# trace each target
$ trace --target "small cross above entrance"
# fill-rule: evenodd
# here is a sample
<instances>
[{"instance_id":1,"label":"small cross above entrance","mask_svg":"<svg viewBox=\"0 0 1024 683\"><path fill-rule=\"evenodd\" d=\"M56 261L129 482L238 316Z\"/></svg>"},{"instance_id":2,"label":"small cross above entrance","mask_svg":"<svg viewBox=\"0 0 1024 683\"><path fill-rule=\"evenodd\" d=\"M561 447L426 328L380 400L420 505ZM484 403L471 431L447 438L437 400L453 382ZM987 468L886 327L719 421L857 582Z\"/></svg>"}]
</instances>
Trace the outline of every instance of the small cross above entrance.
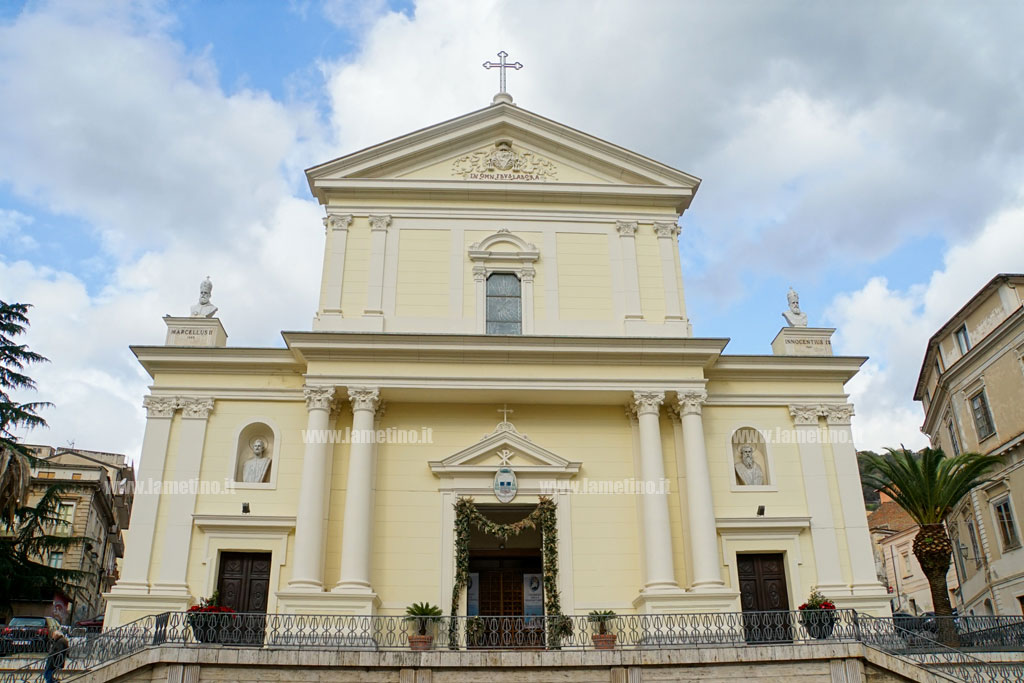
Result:
<instances>
[{"instance_id":1,"label":"small cross above entrance","mask_svg":"<svg viewBox=\"0 0 1024 683\"><path fill-rule=\"evenodd\" d=\"M488 61L483 63L483 67L487 69L499 68L500 84L499 93L506 93L506 69L512 69L518 70L524 67L520 62L511 63L505 62L508 55L505 51L500 51L498 54L500 61L496 63Z\"/></svg>"},{"instance_id":2,"label":"small cross above entrance","mask_svg":"<svg viewBox=\"0 0 1024 683\"><path fill-rule=\"evenodd\" d=\"M503 414L503 422L508 422L508 414L515 411L507 408L507 404L503 404L503 408L496 411Z\"/></svg>"}]
</instances>

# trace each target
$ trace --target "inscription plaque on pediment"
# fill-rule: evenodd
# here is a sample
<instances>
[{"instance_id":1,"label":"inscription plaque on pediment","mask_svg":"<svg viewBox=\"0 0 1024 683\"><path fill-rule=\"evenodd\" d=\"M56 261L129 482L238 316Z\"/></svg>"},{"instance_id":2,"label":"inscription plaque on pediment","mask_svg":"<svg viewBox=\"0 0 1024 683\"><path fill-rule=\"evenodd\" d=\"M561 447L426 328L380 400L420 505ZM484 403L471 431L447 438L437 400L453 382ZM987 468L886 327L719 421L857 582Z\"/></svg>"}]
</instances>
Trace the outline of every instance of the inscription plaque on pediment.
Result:
<instances>
[{"instance_id":1,"label":"inscription plaque on pediment","mask_svg":"<svg viewBox=\"0 0 1024 683\"><path fill-rule=\"evenodd\" d=\"M510 141L503 140L496 142L493 148L473 152L455 159L452 165L452 174L467 180L532 181L557 180L558 170L554 163L531 152L514 150Z\"/></svg>"}]
</instances>

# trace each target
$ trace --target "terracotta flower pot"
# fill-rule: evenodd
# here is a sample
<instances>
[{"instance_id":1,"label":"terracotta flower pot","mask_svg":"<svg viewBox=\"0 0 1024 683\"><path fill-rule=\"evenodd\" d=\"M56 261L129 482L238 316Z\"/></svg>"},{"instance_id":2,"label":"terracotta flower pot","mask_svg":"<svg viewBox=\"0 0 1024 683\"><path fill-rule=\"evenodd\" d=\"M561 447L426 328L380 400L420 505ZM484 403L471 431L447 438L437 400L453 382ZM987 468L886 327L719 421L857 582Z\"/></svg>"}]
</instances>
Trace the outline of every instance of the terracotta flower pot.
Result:
<instances>
[{"instance_id":1,"label":"terracotta flower pot","mask_svg":"<svg viewBox=\"0 0 1024 683\"><path fill-rule=\"evenodd\" d=\"M592 639L595 649L600 650L610 650L614 649L617 638L617 634L609 634L592 634Z\"/></svg>"},{"instance_id":2,"label":"terracotta flower pot","mask_svg":"<svg viewBox=\"0 0 1024 683\"><path fill-rule=\"evenodd\" d=\"M434 638L432 635L408 635L409 644L412 651L426 651L432 649L432 642Z\"/></svg>"}]
</instances>

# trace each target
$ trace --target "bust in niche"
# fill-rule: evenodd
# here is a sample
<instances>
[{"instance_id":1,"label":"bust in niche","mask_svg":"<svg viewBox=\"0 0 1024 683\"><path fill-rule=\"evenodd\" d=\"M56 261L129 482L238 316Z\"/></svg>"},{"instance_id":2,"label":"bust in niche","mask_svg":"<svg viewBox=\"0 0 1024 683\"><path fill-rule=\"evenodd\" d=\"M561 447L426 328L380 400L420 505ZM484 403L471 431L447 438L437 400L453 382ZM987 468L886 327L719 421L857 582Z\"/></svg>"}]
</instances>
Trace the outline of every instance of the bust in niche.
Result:
<instances>
[{"instance_id":1,"label":"bust in niche","mask_svg":"<svg viewBox=\"0 0 1024 683\"><path fill-rule=\"evenodd\" d=\"M763 485L766 483L763 469L754 459L754 450L752 446L748 444L740 445L739 452L739 457L735 465L735 471L740 484L745 485Z\"/></svg>"},{"instance_id":2,"label":"bust in niche","mask_svg":"<svg viewBox=\"0 0 1024 683\"><path fill-rule=\"evenodd\" d=\"M270 465L271 459L267 451L266 442L261 438L256 438L251 442L250 447L253 456L246 460L243 466L242 477L242 481L246 483L264 483Z\"/></svg>"}]
</instances>

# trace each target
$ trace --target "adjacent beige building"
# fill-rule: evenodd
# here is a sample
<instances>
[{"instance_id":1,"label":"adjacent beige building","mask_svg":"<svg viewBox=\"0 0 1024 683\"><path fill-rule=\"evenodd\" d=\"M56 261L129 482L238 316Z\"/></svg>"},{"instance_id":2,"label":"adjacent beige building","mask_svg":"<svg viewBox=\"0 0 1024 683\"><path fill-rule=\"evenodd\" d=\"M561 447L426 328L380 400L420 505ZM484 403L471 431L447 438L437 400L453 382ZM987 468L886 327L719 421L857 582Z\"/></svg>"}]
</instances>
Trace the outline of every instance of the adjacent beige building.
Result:
<instances>
[{"instance_id":1,"label":"adjacent beige building","mask_svg":"<svg viewBox=\"0 0 1024 683\"><path fill-rule=\"evenodd\" d=\"M50 487L56 484L64 487L57 514L59 518L55 533L84 538L61 552L54 552L40 560L51 566L83 572L75 587L68 590L67 614L56 615L70 622L91 619L104 614L106 604L103 594L111 589L118 579L118 560L124 556L123 531L129 526L135 486L134 470L125 455L71 448L30 445L37 460L32 472L28 504L33 506ZM58 611L63 610L63 605L56 605Z\"/></svg>"},{"instance_id":2,"label":"adjacent beige building","mask_svg":"<svg viewBox=\"0 0 1024 683\"><path fill-rule=\"evenodd\" d=\"M1023 274L1002 274L994 277L930 338L914 397L923 403L926 418L922 429L934 445L951 454L971 451L1002 456L1004 467L990 475L991 481L976 488L960 502L947 521L956 552L954 558L961 581L958 604L964 613L983 615L1019 615L1024 613L1024 557L1019 514L1024 508L1024 282Z\"/></svg>"}]
</instances>

